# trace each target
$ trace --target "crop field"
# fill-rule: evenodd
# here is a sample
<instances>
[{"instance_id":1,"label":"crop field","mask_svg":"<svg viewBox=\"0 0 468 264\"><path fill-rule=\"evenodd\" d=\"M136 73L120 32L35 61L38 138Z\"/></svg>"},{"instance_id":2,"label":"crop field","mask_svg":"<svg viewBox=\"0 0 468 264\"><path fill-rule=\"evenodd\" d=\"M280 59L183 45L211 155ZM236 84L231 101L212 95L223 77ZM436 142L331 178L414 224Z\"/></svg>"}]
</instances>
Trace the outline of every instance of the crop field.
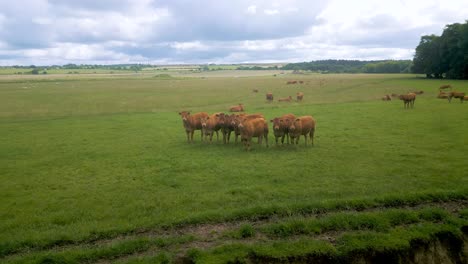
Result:
<instances>
[{"instance_id":1,"label":"crop field","mask_svg":"<svg viewBox=\"0 0 468 264\"><path fill-rule=\"evenodd\" d=\"M292 75L272 72L266 77L262 71L230 71L225 75L220 71L207 74L173 75L163 79L149 75L128 75L100 77L50 74L46 79L17 75L0 79L0 263L165 263L186 261L197 263L303 262L326 259L338 262L365 252L406 252L414 241L424 242L442 234L459 239L468 225L468 102L437 100L438 86L449 82L455 90L468 93L468 81L428 80L415 75L315 74ZM305 146L303 137L297 145L275 145L270 124L269 147L254 143L250 152L245 151L240 143L223 144L222 139L209 143L200 141L200 131L195 132L194 143L188 143L178 111L228 112L229 107L243 102L247 113L263 113L268 120L283 114L312 115L317 121L314 146ZM422 89L424 94L418 95L413 109L404 109L401 100L381 101L385 94L409 92ZM298 91L305 93L303 102L277 102L278 97L294 96ZM265 99L266 92L273 92L275 99L269 104ZM303 80L304 84L286 85L287 80Z\"/></svg>"}]
</instances>

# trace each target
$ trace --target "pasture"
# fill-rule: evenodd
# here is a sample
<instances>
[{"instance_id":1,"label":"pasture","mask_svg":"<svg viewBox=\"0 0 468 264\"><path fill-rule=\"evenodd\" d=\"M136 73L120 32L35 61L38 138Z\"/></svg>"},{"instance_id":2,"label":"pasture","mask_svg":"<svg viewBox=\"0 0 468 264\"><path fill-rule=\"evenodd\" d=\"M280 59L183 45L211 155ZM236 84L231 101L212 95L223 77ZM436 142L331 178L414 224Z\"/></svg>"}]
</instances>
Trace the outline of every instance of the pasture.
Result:
<instances>
[{"instance_id":1,"label":"pasture","mask_svg":"<svg viewBox=\"0 0 468 264\"><path fill-rule=\"evenodd\" d=\"M253 72L251 77L232 71L225 75L220 72L161 79L148 75L108 76L104 78L59 76L50 75L46 78L13 77L0 79L0 262L15 263L116 261L122 263L166 262L184 258L203 263L251 259L264 261L314 255L337 257L365 249L405 249L412 239L426 239L439 232L460 233L460 228L468 224L468 102L437 100L438 87L448 81L423 79L413 75L320 74L263 76L264 72ZM317 121L314 146L305 147L303 137L297 145L275 146L270 122L269 148L254 143L250 152L245 151L240 143L224 145L221 139L210 144L200 141L200 131L195 132L194 143L188 145L179 112L183 110L214 112L224 112L241 102L247 113L263 113L268 120L283 114L312 115ZM401 100L381 101L385 94L410 92L423 89L424 94L418 95L413 109L405 109ZM295 96L297 92L305 93L302 102L277 102L280 97ZM455 90L468 93L468 81L449 81ZM305 80L304 84L286 85L287 80ZM271 91L275 97L272 103L266 102L265 95Z\"/></svg>"}]
</instances>

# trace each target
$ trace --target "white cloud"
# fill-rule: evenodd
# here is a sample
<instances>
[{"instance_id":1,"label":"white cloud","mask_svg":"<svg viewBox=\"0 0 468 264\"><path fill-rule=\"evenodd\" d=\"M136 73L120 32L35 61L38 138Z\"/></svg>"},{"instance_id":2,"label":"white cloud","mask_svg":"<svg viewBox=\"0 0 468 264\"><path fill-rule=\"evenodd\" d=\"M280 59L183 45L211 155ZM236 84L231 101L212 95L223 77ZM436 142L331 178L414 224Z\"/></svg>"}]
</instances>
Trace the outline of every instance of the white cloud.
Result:
<instances>
[{"instance_id":1,"label":"white cloud","mask_svg":"<svg viewBox=\"0 0 468 264\"><path fill-rule=\"evenodd\" d=\"M246 12L250 14L256 14L257 10L256 12L257 7L254 5L252 5L248 7Z\"/></svg>"},{"instance_id":2,"label":"white cloud","mask_svg":"<svg viewBox=\"0 0 468 264\"><path fill-rule=\"evenodd\" d=\"M275 15L280 13L278 10L274 9L265 9L264 12L265 14L270 15Z\"/></svg>"}]
</instances>

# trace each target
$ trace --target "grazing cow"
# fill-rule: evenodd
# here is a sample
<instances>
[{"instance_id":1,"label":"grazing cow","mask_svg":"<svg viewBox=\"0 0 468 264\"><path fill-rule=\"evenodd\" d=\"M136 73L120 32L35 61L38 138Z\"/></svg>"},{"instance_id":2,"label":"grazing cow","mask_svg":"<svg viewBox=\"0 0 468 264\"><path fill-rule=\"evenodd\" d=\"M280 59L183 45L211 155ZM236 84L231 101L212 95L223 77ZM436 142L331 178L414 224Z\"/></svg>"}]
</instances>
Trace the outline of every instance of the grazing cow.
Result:
<instances>
[{"instance_id":1,"label":"grazing cow","mask_svg":"<svg viewBox=\"0 0 468 264\"><path fill-rule=\"evenodd\" d=\"M258 89L254 89L252 90L254 93L258 93L260 91Z\"/></svg>"},{"instance_id":2,"label":"grazing cow","mask_svg":"<svg viewBox=\"0 0 468 264\"><path fill-rule=\"evenodd\" d=\"M300 79L299 84L303 84L305 82L301 80Z\"/></svg>"},{"instance_id":3,"label":"grazing cow","mask_svg":"<svg viewBox=\"0 0 468 264\"><path fill-rule=\"evenodd\" d=\"M280 102L291 102L292 101L292 97L290 96L286 98L281 98L277 100Z\"/></svg>"},{"instance_id":4,"label":"grazing cow","mask_svg":"<svg viewBox=\"0 0 468 264\"><path fill-rule=\"evenodd\" d=\"M178 114L182 117L183 125L185 129L187 136L188 143L193 142L193 137L195 129L196 130L201 130L201 138L203 142L203 132L201 122L201 118L206 117L209 115L205 112L196 113L192 115L191 116L190 111L183 111Z\"/></svg>"},{"instance_id":5,"label":"grazing cow","mask_svg":"<svg viewBox=\"0 0 468 264\"><path fill-rule=\"evenodd\" d=\"M300 102L301 100L302 102L303 98L304 94L301 92L297 92L296 97L296 101Z\"/></svg>"},{"instance_id":6,"label":"grazing cow","mask_svg":"<svg viewBox=\"0 0 468 264\"><path fill-rule=\"evenodd\" d=\"M468 96L464 96L463 100L466 101L468 101Z\"/></svg>"},{"instance_id":7,"label":"grazing cow","mask_svg":"<svg viewBox=\"0 0 468 264\"><path fill-rule=\"evenodd\" d=\"M240 104L237 106L231 106L229 110L231 112L243 112L244 110L243 104L238 103Z\"/></svg>"},{"instance_id":8,"label":"grazing cow","mask_svg":"<svg viewBox=\"0 0 468 264\"><path fill-rule=\"evenodd\" d=\"M278 145L278 140L280 136L281 138L281 143L284 144L284 140L285 136L289 145L289 126L291 121L296 119L294 114L286 114L282 116L274 118L275 119L270 120L271 123L273 123L273 132L275 137L276 145Z\"/></svg>"},{"instance_id":9,"label":"grazing cow","mask_svg":"<svg viewBox=\"0 0 468 264\"><path fill-rule=\"evenodd\" d=\"M272 102L273 100L273 94L270 92L266 94L266 99L268 102Z\"/></svg>"},{"instance_id":10,"label":"grazing cow","mask_svg":"<svg viewBox=\"0 0 468 264\"><path fill-rule=\"evenodd\" d=\"M439 88L439 90L447 89L451 89L453 87L449 84L444 84L446 85L441 85Z\"/></svg>"},{"instance_id":11,"label":"grazing cow","mask_svg":"<svg viewBox=\"0 0 468 264\"><path fill-rule=\"evenodd\" d=\"M422 94L425 92L421 90L417 91L414 91L412 92L418 95Z\"/></svg>"},{"instance_id":12,"label":"grazing cow","mask_svg":"<svg viewBox=\"0 0 468 264\"><path fill-rule=\"evenodd\" d=\"M405 95L401 95L400 94L399 99L404 101L404 107L405 109L410 107L410 105L412 109L414 107L414 103L416 98L416 94L412 93L409 93Z\"/></svg>"},{"instance_id":13,"label":"grazing cow","mask_svg":"<svg viewBox=\"0 0 468 264\"><path fill-rule=\"evenodd\" d=\"M388 95L386 95L380 99L384 100L382 101L391 101L392 100L390 95L386 94Z\"/></svg>"},{"instance_id":14,"label":"grazing cow","mask_svg":"<svg viewBox=\"0 0 468 264\"><path fill-rule=\"evenodd\" d=\"M440 91L437 97L437 98L442 99L447 99L448 98L448 94L445 92Z\"/></svg>"},{"instance_id":15,"label":"grazing cow","mask_svg":"<svg viewBox=\"0 0 468 264\"><path fill-rule=\"evenodd\" d=\"M245 144L244 145L245 150L249 151L251 146L251 142L253 137L257 137L260 145L261 145L263 137L266 141L266 145L268 148L268 124L264 118L252 118L254 119L243 118L238 125L241 137L241 141Z\"/></svg>"},{"instance_id":16,"label":"grazing cow","mask_svg":"<svg viewBox=\"0 0 468 264\"><path fill-rule=\"evenodd\" d=\"M293 81L288 81L285 83L289 85L290 84L295 84L298 82L295 80L291 80Z\"/></svg>"},{"instance_id":17,"label":"grazing cow","mask_svg":"<svg viewBox=\"0 0 468 264\"><path fill-rule=\"evenodd\" d=\"M465 93L463 92L459 92L453 91L448 93L448 101L451 102L451 99L454 98L459 98L461 103L463 103L464 97L465 97Z\"/></svg>"},{"instance_id":18,"label":"grazing cow","mask_svg":"<svg viewBox=\"0 0 468 264\"><path fill-rule=\"evenodd\" d=\"M305 140L305 144L307 147L307 136L309 135L312 146L314 144L313 139L315 131L316 125L316 120L311 116L302 116L297 118L292 121L289 127L289 136L290 134L292 144L298 144L300 136L304 134Z\"/></svg>"},{"instance_id":19,"label":"grazing cow","mask_svg":"<svg viewBox=\"0 0 468 264\"><path fill-rule=\"evenodd\" d=\"M205 141L207 141L209 136L209 141L212 142L212 138L215 131L217 136L217 141L219 140L219 136L218 132L221 128L218 117L220 113L218 113L210 116L202 117L201 120L202 128L202 132L205 136Z\"/></svg>"}]
</instances>

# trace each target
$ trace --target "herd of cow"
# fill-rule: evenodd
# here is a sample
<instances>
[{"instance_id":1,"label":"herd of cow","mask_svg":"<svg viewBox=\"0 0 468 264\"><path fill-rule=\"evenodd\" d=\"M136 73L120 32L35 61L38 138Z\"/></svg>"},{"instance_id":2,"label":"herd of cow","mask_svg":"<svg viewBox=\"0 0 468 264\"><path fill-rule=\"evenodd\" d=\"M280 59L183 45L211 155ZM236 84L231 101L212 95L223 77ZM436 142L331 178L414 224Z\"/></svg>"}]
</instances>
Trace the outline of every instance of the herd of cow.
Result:
<instances>
[{"instance_id":1,"label":"herd of cow","mask_svg":"<svg viewBox=\"0 0 468 264\"><path fill-rule=\"evenodd\" d=\"M390 95L388 94L381 98L382 100L387 101L391 101L393 97L397 97L404 102L404 108L414 107L414 103L416 98L416 95L425 93L421 90L422 91L416 91L406 94L399 95L397 94L392 94ZM461 104L464 101L468 101L468 96L466 96L464 92L459 92L455 91L445 92L441 90L448 89L452 89L451 85L447 84L449 85L443 85L439 87L439 93L437 97L437 98L442 99L447 99L450 103L453 97L454 98L460 99Z\"/></svg>"},{"instance_id":2,"label":"herd of cow","mask_svg":"<svg viewBox=\"0 0 468 264\"><path fill-rule=\"evenodd\" d=\"M268 146L268 136L269 130L267 121L263 114L234 114L216 113L209 116L207 112L202 112L191 114L190 111L183 111L178 113L182 118L183 124L187 137L188 143L193 142L193 135L196 130L201 130L201 140L212 142L212 139L215 133L218 140L220 130L223 137L223 144L229 143L232 131L235 137L236 144L239 136L244 145L245 150L250 150L251 146L252 138L256 137L260 146L264 138L267 148ZM292 114L285 114L285 115L271 119L272 127L277 146L280 138L283 145L285 137L288 143L298 144L301 136L305 137L305 145L307 146L308 136L312 146L316 123L315 119L311 116L303 116L297 117Z\"/></svg>"}]
</instances>

